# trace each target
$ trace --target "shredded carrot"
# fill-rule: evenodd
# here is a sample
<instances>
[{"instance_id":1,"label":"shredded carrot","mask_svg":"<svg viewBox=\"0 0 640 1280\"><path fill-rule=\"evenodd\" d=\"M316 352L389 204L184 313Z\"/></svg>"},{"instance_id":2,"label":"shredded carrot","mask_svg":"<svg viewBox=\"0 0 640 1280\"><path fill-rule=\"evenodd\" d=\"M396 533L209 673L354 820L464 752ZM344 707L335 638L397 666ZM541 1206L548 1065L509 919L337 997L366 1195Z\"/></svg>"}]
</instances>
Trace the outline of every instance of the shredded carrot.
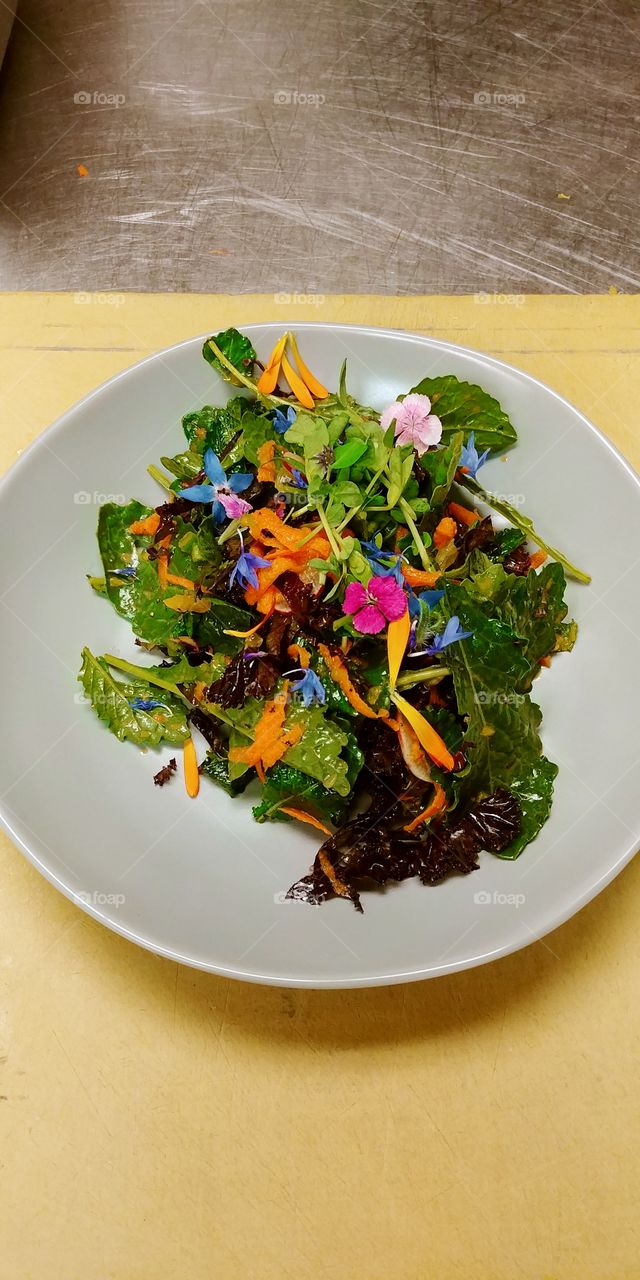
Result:
<instances>
[{"instance_id":1,"label":"shredded carrot","mask_svg":"<svg viewBox=\"0 0 640 1280\"><path fill-rule=\"evenodd\" d=\"M266 440L260 447L257 452L259 467L257 474L257 480L264 482L275 482L276 476L276 472L274 459L275 451L275 441L271 440Z\"/></svg>"},{"instance_id":2,"label":"shredded carrot","mask_svg":"<svg viewBox=\"0 0 640 1280\"><path fill-rule=\"evenodd\" d=\"M444 810L447 806L447 798L444 789L436 782L433 783L435 789L433 798L429 805L411 822L403 827L406 832L412 832L423 823Z\"/></svg>"},{"instance_id":3,"label":"shredded carrot","mask_svg":"<svg viewBox=\"0 0 640 1280\"><path fill-rule=\"evenodd\" d=\"M412 587L424 587L431 588L435 587L442 573L436 571L429 571L419 570L409 565L402 563L401 568L402 573L408 584Z\"/></svg>"},{"instance_id":4,"label":"shredded carrot","mask_svg":"<svg viewBox=\"0 0 640 1280\"><path fill-rule=\"evenodd\" d=\"M290 556L278 555L272 559L268 568L264 567L257 569L258 587L248 586L245 592L245 599L250 606L256 605L268 590L283 573L290 571L299 574L300 566L298 560Z\"/></svg>"},{"instance_id":5,"label":"shredded carrot","mask_svg":"<svg viewBox=\"0 0 640 1280\"><path fill-rule=\"evenodd\" d=\"M166 553L159 556L157 560L157 567L159 583L163 591L166 587L169 579L168 571L169 557Z\"/></svg>"},{"instance_id":6,"label":"shredded carrot","mask_svg":"<svg viewBox=\"0 0 640 1280\"><path fill-rule=\"evenodd\" d=\"M456 535L457 531L457 526L455 521L450 517L443 517L439 522L434 532L433 539L434 544L438 550L449 545Z\"/></svg>"},{"instance_id":7,"label":"shredded carrot","mask_svg":"<svg viewBox=\"0 0 640 1280\"><path fill-rule=\"evenodd\" d=\"M539 550L529 556L529 561L531 569L537 569L548 559L547 555L543 550Z\"/></svg>"},{"instance_id":8,"label":"shredded carrot","mask_svg":"<svg viewBox=\"0 0 640 1280\"><path fill-rule=\"evenodd\" d=\"M167 582L174 585L182 586L191 591L195 591L196 584L193 580L170 573L167 573Z\"/></svg>"},{"instance_id":9,"label":"shredded carrot","mask_svg":"<svg viewBox=\"0 0 640 1280\"><path fill-rule=\"evenodd\" d=\"M197 796L199 789L199 784L200 778L195 747L193 740L190 736L184 744L183 755L183 762L185 786L189 796L193 798Z\"/></svg>"},{"instance_id":10,"label":"shredded carrot","mask_svg":"<svg viewBox=\"0 0 640 1280\"><path fill-rule=\"evenodd\" d=\"M274 347L267 361L267 363L257 383L258 390L265 394L271 394L274 390L277 384L280 371L281 361L286 345L288 334L285 333L278 341Z\"/></svg>"},{"instance_id":11,"label":"shredded carrot","mask_svg":"<svg viewBox=\"0 0 640 1280\"><path fill-rule=\"evenodd\" d=\"M296 397L300 404L309 409L313 409L315 405L313 397L302 379L295 371L285 355L283 355L281 365L282 371L293 393Z\"/></svg>"},{"instance_id":12,"label":"shredded carrot","mask_svg":"<svg viewBox=\"0 0 640 1280\"><path fill-rule=\"evenodd\" d=\"M285 806L280 806L280 811L292 817L310 825L325 833L329 836L333 834L327 826L319 820L311 815L303 811L293 807Z\"/></svg>"},{"instance_id":13,"label":"shredded carrot","mask_svg":"<svg viewBox=\"0 0 640 1280\"><path fill-rule=\"evenodd\" d=\"M185 613L189 612L204 613L209 611L211 607L211 600L201 599L197 599L193 593L189 593L182 595L175 595L171 597L167 597L164 601L165 606L176 612Z\"/></svg>"},{"instance_id":14,"label":"shredded carrot","mask_svg":"<svg viewBox=\"0 0 640 1280\"><path fill-rule=\"evenodd\" d=\"M293 660L298 662L301 668L308 669L310 665L310 655L306 648L297 644L290 644L287 649L287 655Z\"/></svg>"},{"instance_id":15,"label":"shredded carrot","mask_svg":"<svg viewBox=\"0 0 640 1280\"><path fill-rule=\"evenodd\" d=\"M284 730L288 686L285 681L282 692L266 704L254 730L254 741L246 746L230 748L229 761L249 764L255 766L260 777L260 771L273 766L286 752L289 748L299 742L304 732L302 724L293 725L289 730Z\"/></svg>"},{"instance_id":16,"label":"shredded carrot","mask_svg":"<svg viewBox=\"0 0 640 1280\"><path fill-rule=\"evenodd\" d=\"M463 524L469 527L475 523L481 518L477 511L470 510L463 506L454 502L449 502L448 507L450 515Z\"/></svg>"},{"instance_id":17,"label":"shredded carrot","mask_svg":"<svg viewBox=\"0 0 640 1280\"><path fill-rule=\"evenodd\" d=\"M400 619L389 622L387 632L387 646L389 673L389 685L391 689L395 687L401 664L405 654L411 628L410 614L405 608L405 612Z\"/></svg>"},{"instance_id":18,"label":"shredded carrot","mask_svg":"<svg viewBox=\"0 0 640 1280\"><path fill-rule=\"evenodd\" d=\"M337 875L329 859L322 849L320 849L317 856L323 872L329 881L336 895L343 897L351 897L348 887Z\"/></svg>"},{"instance_id":19,"label":"shredded carrot","mask_svg":"<svg viewBox=\"0 0 640 1280\"><path fill-rule=\"evenodd\" d=\"M414 730L421 744L427 753L435 763L448 770L454 769L454 758L441 738L422 714L404 698L398 694L394 692L391 697L399 711L404 715Z\"/></svg>"},{"instance_id":20,"label":"shredded carrot","mask_svg":"<svg viewBox=\"0 0 640 1280\"><path fill-rule=\"evenodd\" d=\"M289 334L289 342L294 359L300 374L307 388L315 397L318 400L326 399L330 393L327 390L314 376L310 371L304 362L300 354L294 334Z\"/></svg>"},{"instance_id":21,"label":"shredded carrot","mask_svg":"<svg viewBox=\"0 0 640 1280\"><path fill-rule=\"evenodd\" d=\"M350 678L347 667L338 655L332 654L328 646L320 643L318 650L326 665L332 678L345 695L351 705L361 714L367 718L379 718L378 714L364 701L355 688Z\"/></svg>"},{"instance_id":22,"label":"shredded carrot","mask_svg":"<svg viewBox=\"0 0 640 1280\"><path fill-rule=\"evenodd\" d=\"M129 532L137 535L152 536L156 534L160 524L160 516L156 511L147 517L141 520L135 521L129 526Z\"/></svg>"},{"instance_id":23,"label":"shredded carrot","mask_svg":"<svg viewBox=\"0 0 640 1280\"><path fill-rule=\"evenodd\" d=\"M551 656L547 655L539 659L539 664L547 668L551 666Z\"/></svg>"}]
</instances>

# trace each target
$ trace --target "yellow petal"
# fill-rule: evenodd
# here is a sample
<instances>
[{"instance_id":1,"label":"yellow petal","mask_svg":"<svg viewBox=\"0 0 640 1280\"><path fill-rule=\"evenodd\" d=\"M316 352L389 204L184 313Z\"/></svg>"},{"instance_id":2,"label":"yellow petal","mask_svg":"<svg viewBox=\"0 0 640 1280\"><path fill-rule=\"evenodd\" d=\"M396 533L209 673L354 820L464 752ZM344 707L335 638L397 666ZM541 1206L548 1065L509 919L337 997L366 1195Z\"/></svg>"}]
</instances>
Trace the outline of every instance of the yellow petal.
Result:
<instances>
[{"instance_id":1,"label":"yellow petal","mask_svg":"<svg viewBox=\"0 0 640 1280\"><path fill-rule=\"evenodd\" d=\"M389 622L387 632L387 643L390 689L394 689L407 646L410 632L410 616L407 608L401 618Z\"/></svg>"},{"instance_id":2,"label":"yellow petal","mask_svg":"<svg viewBox=\"0 0 640 1280\"><path fill-rule=\"evenodd\" d=\"M450 772L454 766L454 759L446 745L437 733L421 713L399 694L392 692L392 700L398 709L409 722L424 749L434 762Z\"/></svg>"}]
</instances>

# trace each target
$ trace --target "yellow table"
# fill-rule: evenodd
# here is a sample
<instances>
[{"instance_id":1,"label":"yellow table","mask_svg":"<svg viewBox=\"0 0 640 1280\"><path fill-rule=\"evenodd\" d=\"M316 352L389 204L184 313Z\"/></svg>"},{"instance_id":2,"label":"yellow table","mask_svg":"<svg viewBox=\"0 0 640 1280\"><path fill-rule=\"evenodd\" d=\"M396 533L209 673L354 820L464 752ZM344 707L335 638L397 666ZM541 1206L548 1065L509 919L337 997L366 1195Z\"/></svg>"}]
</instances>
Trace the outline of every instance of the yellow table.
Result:
<instances>
[{"instance_id":1,"label":"yellow table","mask_svg":"<svg viewBox=\"0 0 640 1280\"><path fill-rule=\"evenodd\" d=\"M637 988L634 972L640 903L640 868L633 864L590 907L542 942L488 967L421 984L355 992L295 992L246 986L191 971L146 953L103 929L55 892L0 836L0 1275L12 1280L492 1280L637 1280L638 1143L633 1128L638 1086L633 1041ZM539 376L590 415L637 466L640 462L636 423L640 394L639 305L628 296L515 299L330 297L287 307L271 297L84 295L5 295L0 300L0 466L5 468L44 426L98 383L153 350L199 332L266 319L356 321L422 331L483 349Z\"/></svg>"}]
</instances>

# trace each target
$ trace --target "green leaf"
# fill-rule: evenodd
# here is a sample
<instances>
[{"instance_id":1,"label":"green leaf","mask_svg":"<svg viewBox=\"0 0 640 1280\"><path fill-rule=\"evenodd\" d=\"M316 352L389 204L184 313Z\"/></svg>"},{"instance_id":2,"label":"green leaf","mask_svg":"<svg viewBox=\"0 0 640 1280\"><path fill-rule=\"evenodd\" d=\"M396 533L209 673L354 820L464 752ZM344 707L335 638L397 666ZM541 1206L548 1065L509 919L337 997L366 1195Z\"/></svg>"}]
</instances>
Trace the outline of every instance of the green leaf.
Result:
<instances>
[{"instance_id":1,"label":"green leaf","mask_svg":"<svg viewBox=\"0 0 640 1280\"><path fill-rule=\"evenodd\" d=\"M542 755L538 758L522 762L520 769L514 770L508 788L519 797L522 813L522 826L520 834L506 849L496 855L503 859L516 859L522 851L537 835L548 819L552 808L553 786L559 767Z\"/></svg>"},{"instance_id":2,"label":"green leaf","mask_svg":"<svg viewBox=\"0 0 640 1280\"><path fill-rule=\"evenodd\" d=\"M525 537L522 531L519 529L509 527L495 532L495 539L496 551L492 553L490 558L503 558L507 556L525 541Z\"/></svg>"},{"instance_id":3,"label":"green leaf","mask_svg":"<svg viewBox=\"0 0 640 1280\"><path fill-rule=\"evenodd\" d=\"M459 432L452 436L451 440L443 447L428 451L421 455L420 464L429 479L429 503L432 508L442 505L446 501L458 467L463 443L463 433ZM414 504L417 511L417 504Z\"/></svg>"},{"instance_id":4,"label":"green leaf","mask_svg":"<svg viewBox=\"0 0 640 1280\"><path fill-rule=\"evenodd\" d=\"M133 664L109 654L104 655L104 660L109 666L127 674L135 680L146 682L156 688L164 688L175 693L178 686L199 683L211 684L223 674L226 666L225 658L222 654L213 655L210 660L194 666L189 663L187 655L182 653L178 660L169 666L162 665L146 666Z\"/></svg>"},{"instance_id":5,"label":"green leaf","mask_svg":"<svg viewBox=\"0 0 640 1280\"><path fill-rule=\"evenodd\" d=\"M231 401L229 405L222 407L206 405L200 410L186 414L182 420L182 427L189 443L201 452L211 447L219 456L240 429L241 423L238 412L231 407L236 401Z\"/></svg>"},{"instance_id":6,"label":"green leaf","mask_svg":"<svg viewBox=\"0 0 640 1280\"><path fill-rule=\"evenodd\" d=\"M218 652L229 655L236 654L242 647L244 640L223 634L226 629L245 631L251 628L255 622L254 616L246 610L216 597L211 597L211 607L208 613L193 616L193 637L202 648L210 648Z\"/></svg>"},{"instance_id":7,"label":"green leaf","mask_svg":"<svg viewBox=\"0 0 640 1280\"><path fill-rule=\"evenodd\" d=\"M349 795L351 789L348 777L348 761L340 756L349 743L347 734L327 718L324 707L305 708L301 703L292 703L286 722L288 728L299 722L304 725L304 734L299 743L289 748L283 758L285 763L292 765L304 773L319 780L327 789L336 791L343 796Z\"/></svg>"},{"instance_id":8,"label":"green leaf","mask_svg":"<svg viewBox=\"0 0 640 1280\"><path fill-rule=\"evenodd\" d=\"M171 745L182 745L189 735L185 708L167 691L159 690L142 680L132 680L125 683L116 680L111 674L105 660L94 656L86 647L82 652L82 667L78 678L86 695L100 719L104 722L120 741L129 740L139 746L154 747L164 740ZM148 712L137 710L129 705L131 700L137 697L161 701L166 709L156 708Z\"/></svg>"},{"instance_id":9,"label":"green leaf","mask_svg":"<svg viewBox=\"0 0 640 1280\"><path fill-rule=\"evenodd\" d=\"M424 379L410 392L426 395L431 399L433 411L443 423L443 440L448 441L457 431L464 431L465 438L474 430L476 447L479 452L488 449L499 452L514 444L517 438L515 428L497 400L477 385L461 381L452 374Z\"/></svg>"},{"instance_id":10,"label":"green leaf","mask_svg":"<svg viewBox=\"0 0 640 1280\"><path fill-rule=\"evenodd\" d=\"M562 567L557 563L549 563L539 571L520 576L507 573L500 563L492 562L482 553L474 552L470 558L469 575L463 584L466 590L489 602L492 612L508 624L521 643L521 647L529 662L530 669L527 677L520 687L529 687L534 675L539 671L539 660L555 650L558 630L567 613L564 597L566 582Z\"/></svg>"},{"instance_id":11,"label":"green leaf","mask_svg":"<svg viewBox=\"0 0 640 1280\"><path fill-rule=\"evenodd\" d=\"M567 652L572 650L576 641L578 632L578 624L573 620L566 623L562 623L558 626L554 651L559 652Z\"/></svg>"},{"instance_id":12,"label":"green leaf","mask_svg":"<svg viewBox=\"0 0 640 1280\"><path fill-rule=\"evenodd\" d=\"M272 422L268 417L254 414L247 414L243 422L242 437L241 443L242 455L255 466L258 466L258 451L268 440L276 440L278 437Z\"/></svg>"},{"instance_id":13,"label":"green leaf","mask_svg":"<svg viewBox=\"0 0 640 1280\"><path fill-rule=\"evenodd\" d=\"M484 489L478 482L468 475L460 475L458 483L494 510L505 517L529 539L540 547L554 560L561 564L569 576L587 585L591 580L590 576L576 567L568 561L561 552L542 539L530 518L520 513L517 509L507 502L501 499L494 498L492 494Z\"/></svg>"},{"instance_id":14,"label":"green leaf","mask_svg":"<svg viewBox=\"0 0 640 1280\"><path fill-rule=\"evenodd\" d=\"M155 564L146 557L145 548L152 542L152 538L130 534L130 524L150 514L150 509L135 501L124 506L110 503L100 508L98 527L98 542L106 580L106 593L119 614L128 619L135 634L151 644L164 644L173 636L189 633L191 622L190 617L165 608L164 595L175 594L175 587L162 591ZM133 566L136 570L134 578L119 579L112 576L112 570Z\"/></svg>"},{"instance_id":15,"label":"green leaf","mask_svg":"<svg viewBox=\"0 0 640 1280\"><path fill-rule=\"evenodd\" d=\"M263 785L261 802L253 808L253 816L258 822L273 821L294 821L281 811L282 806L298 808L308 812L324 821L339 825L344 819L348 806L348 799L326 789L318 780L303 773L291 765L279 761L269 772Z\"/></svg>"},{"instance_id":16,"label":"green leaf","mask_svg":"<svg viewBox=\"0 0 640 1280\"><path fill-rule=\"evenodd\" d=\"M413 471L414 458L413 449L406 450L395 447L390 454L388 466L389 474L389 483L387 489L387 500L389 507L395 508L399 501Z\"/></svg>"},{"instance_id":17,"label":"green leaf","mask_svg":"<svg viewBox=\"0 0 640 1280\"><path fill-rule=\"evenodd\" d=\"M332 465L334 470L346 469L354 465L367 451L367 441L359 439L350 439L335 449L333 464Z\"/></svg>"},{"instance_id":18,"label":"green leaf","mask_svg":"<svg viewBox=\"0 0 640 1280\"><path fill-rule=\"evenodd\" d=\"M256 356L255 349L247 337L234 328L230 328L213 336L213 339L206 339L203 348L203 356L225 380L235 385L243 385L241 379L234 377L232 373L219 359L216 353L209 344L212 340L231 365L242 373L244 377L251 377Z\"/></svg>"},{"instance_id":19,"label":"green leaf","mask_svg":"<svg viewBox=\"0 0 640 1280\"><path fill-rule=\"evenodd\" d=\"M209 749L200 768L202 774L221 787L231 796L235 796L243 792L251 779L251 774L247 771L242 778L231 779L230 774L230 765L227 753Z\"/></svg>"}]
</instances>

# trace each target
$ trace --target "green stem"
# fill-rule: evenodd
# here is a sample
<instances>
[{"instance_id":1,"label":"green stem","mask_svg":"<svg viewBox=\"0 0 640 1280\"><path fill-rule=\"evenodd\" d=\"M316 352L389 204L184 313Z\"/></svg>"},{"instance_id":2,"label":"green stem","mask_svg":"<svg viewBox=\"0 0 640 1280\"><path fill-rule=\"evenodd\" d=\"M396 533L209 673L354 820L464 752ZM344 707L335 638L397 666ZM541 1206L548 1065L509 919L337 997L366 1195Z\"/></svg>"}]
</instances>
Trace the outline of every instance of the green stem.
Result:
<instances>
[{"instance_id":1,"label":"green stem","mask_svg":"<svg viewBox=\"0 0 640 1280\"><path fill-rule=\"evenodd\" d=\"M172 492L171 486L171 482L154 464L150 464L147 469L149 475L168 492Z\"/></svg>"},{"instance_id":2,"label":"green stem","mask_svg":"<svg viewBox=\"0 0 640 1280\"><path fill-rule=\"evenodd\" d=\"M211 337L207 343L221 364L232 376L238 382L253 392L258 399L270 406L296 404L300 403L274 395L265 394L260 392L255 382L232 364L220 349Z\"/></svg>"},{"instance_id":3,"label":"green stem","mask_svg":"<svg viewBox=\"0 0 640 1280\"><path fill-rule=\"evenodd\" d=\"M450 669L446 667L434 667L436 666L413 673L408 673L398 678L397 685L398 688L409 688L418 683L423 682L430 682L437 683L446 676L450 674Z\"/></svg>"},{"instance_id":4,"label":"green stem","mask_svg":"<svg viewBox=\"0 0 640 1280\"><path fill-rule=\"evenodd\" d=\"M536 544L564 568L569 576L586 585L591 582L591 577L579 569L566 559L562 553L541 538L529 517L522 515L508 503L496 498L474 479L466 474L458 472L456 479L458 484L494 510L505 517L513 525L524 533L526 537Z\"/></svg>"},{"instance_id":5,"label":"green stem","mask_svg":"<svg viewBox=\"0 0 640 1280\"><path fill-rule=\"evenodd\" d=\"M104 659L110 666L137 679L143 680L147 683L169 692L180 698L190 707L191 703L179 689L177 685L156 675L152 675L144 667L129 663L110 654L105 654Z\"/></svg>"},{"instance_id":6,"label":"green stem","mask_svg":"<svg viewBox=\"0 0 640 1280\"><path fill-rule=\"evenodd\" d=\"M386 467L386 461L374 475L364 491L364 496L362 501L356 506L350 509L341 523L338 527L337 531L340 535L342 531L366 504L365 501L375 484L377 483Z\"/></svg>"},{"instance_id":7,"label":"green stem","mask_svg":"<svg viewBox=\"0 0 640 1280\"><path fill-rule=\"evenodd\" d=\"M331 527L321 504L317 507L319 517L333 551L337 558L340 559L342 554L342 549L339 541L337 541L334 532Z\"/></svg>"},{"instance_id":8,"label":"green stem","mask_svg":"<svg viewBox=\"0 0 640 1280\"><path fill-rule=\"evenodd\" d=\"M415 523L409 505L405 499L401 496L399 504L402 510L409 529L412 535L415 546L425 571L433 571L433 565L427 552L426 548Z\"/></svg>"}]
</instances>

